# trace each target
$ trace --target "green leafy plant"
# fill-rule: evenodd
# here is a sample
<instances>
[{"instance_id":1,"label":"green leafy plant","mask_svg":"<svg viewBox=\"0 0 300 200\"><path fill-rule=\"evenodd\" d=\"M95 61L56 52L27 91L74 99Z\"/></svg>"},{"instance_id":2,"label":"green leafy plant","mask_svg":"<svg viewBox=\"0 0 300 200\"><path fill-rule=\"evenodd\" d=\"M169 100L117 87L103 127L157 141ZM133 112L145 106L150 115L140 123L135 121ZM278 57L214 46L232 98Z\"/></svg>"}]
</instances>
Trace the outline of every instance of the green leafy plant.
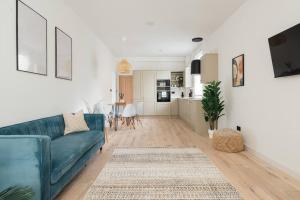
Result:
<instances>
[{"instance_id":1,"label":"green leafy plant","mask_svg":"<svg viewBox=\"0 0 300 200\"><path fill-rule=\"evenodd\" d=\"M34 194L33 190L29 187L25 187L13 186L15 187L10 187L1 192L0 193L0 200L32 200L34 196Z\"/></svg>"},{"instance_id":2,"label":"green leafy plant","mask_svg":"<svg viewBox=\"0 0 300 200\"><path fill-rule=\"evenodd\" d=\"M209 124L210 129L213 130L218 128L218 119L225 114L222 113L224 109L224 102L221 98L221 91L220 87L221 81L213 81L204 87L203 93L202 106L204 111L204 115L205 119Z\"/></svg>"}]
</instances>

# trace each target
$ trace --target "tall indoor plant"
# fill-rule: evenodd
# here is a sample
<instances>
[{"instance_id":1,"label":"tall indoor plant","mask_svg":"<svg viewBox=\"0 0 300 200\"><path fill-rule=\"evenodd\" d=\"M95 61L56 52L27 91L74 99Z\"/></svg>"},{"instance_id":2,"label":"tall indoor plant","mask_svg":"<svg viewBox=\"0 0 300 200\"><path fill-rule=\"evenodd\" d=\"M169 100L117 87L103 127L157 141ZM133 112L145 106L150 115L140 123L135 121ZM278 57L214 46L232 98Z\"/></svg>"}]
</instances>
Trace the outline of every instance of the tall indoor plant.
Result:
<instances>
[{"instance_id":1,"label":"tall indoor plant","mask_svg":"<svg viewBox=\"0 0 300 200\"><path fill-rule=\"evenodd\" d=\"M213 81L204 87L203 93L202 106L203 107L205 120L209 123L209 135L211 139L213 135L213 133L218 127L218 119L225 114L222 113L224 109L224 102L221 98L221 91L220 87L221 81Z\"/></svg>"}]
</instances>

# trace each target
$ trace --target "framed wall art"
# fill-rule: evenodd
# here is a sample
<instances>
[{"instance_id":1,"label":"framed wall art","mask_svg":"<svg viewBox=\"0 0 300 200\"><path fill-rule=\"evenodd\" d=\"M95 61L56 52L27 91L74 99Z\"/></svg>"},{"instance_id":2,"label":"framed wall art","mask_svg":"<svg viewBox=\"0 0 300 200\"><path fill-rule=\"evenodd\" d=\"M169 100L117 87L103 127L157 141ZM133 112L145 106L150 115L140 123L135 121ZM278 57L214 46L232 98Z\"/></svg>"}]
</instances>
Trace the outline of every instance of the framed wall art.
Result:
<instances>
[{"instance_id":1,"label":"framed wall art","mask_svg":"<svg viewBox=\"0 0 300 200\"><path fill-rule=\"evenodd\" d=\"M245 86L244 85L244 54L242 54L232 59L232 83L233 87Z\"/></svg>"},{"instance_id":2,"label":"framed wall art","mask_svg":"<svg viewBox=\"0 0 300 200\"><path fill-rule=\"evenodd\" d=\"M58 78L68 80L72 80L72 38L60 29L56 27L55 30L55 59L56 67L55 74L56 78Z\"/></svg>"},{"instance_id":3,"label":"framed wall art","mask_svg":"<svg viewBox=\"0 0 300 200\"><path fill-rule=\"evenodd\" d=\"M16 25L17 57L17 70L20 71L26 72L43 75L47 76L47 21L44 17L27 5L21 1L17 0L16 3Z\"/></svg>"}]
</instances>

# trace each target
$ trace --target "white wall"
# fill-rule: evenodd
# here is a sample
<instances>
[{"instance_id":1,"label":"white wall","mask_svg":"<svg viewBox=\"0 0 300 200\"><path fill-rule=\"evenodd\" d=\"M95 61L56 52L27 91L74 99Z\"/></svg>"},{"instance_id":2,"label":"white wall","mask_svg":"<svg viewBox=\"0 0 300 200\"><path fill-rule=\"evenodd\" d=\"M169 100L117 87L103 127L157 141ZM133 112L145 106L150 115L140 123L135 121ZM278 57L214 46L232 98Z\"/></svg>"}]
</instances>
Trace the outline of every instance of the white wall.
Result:
<instances>
[{"instance_id":1,"label":"white wall","mask_svg":"<svg viewBox=\"0 0 300 200\"><path fill-rule=\"evenodd\" d=\"M133 69L136 70L160 70L179 71L184 71L184 69L186 66L185 61L185 57L127 57L128 61L133 65Z\"/></svg>"},{"instance_id":2,"label":"white wall","mask_svg":"<svg viewBox=\"0 0 300 200\"><path fill-rule=\"evenodd\" d=\"M39 118L60 114L64 112L69 112L76 111L83 108L82 98L83 98L92 104L101 99L111 102L111 94L109 90L112 86L112 75L115 70L115 61L113 56L105 45L97 38L74 12L58 0L25 0L23 1L44 16L48 21L48 76L43 76L16 71L16 24L15 20L16 12L16 0L1 0L0 3L0 74L0 127L7 125ZM71 36L73 40L73 81L68 81L55 78L55 26L57 26Z\"/></svg>"},{"instance_id":3,"label":"white wall","mask_svg":"<svg viewBox=\"0 0 300 200\"><path fill-rule=\"evenodd\" d=\"M246 143L249 147L279 167L300 178L300 154L299 150L300 142L300 108L299 104L300 100L300 75L275 79L274 77L270 53L268 43L268 38L291 27L296 24L300 23L300 0L249 0L228 19L216 32L206 39L203 45L204 53L213 52L219 52L219 77L223 84L223 90L226 102L226 115L221 122L221 127L230 127L234 128L238 125L242 126L242 131L245 137ZM244 53L245 55L245 87L232 88L231 62L232 58Z\"/></svg>"}]
</instances>

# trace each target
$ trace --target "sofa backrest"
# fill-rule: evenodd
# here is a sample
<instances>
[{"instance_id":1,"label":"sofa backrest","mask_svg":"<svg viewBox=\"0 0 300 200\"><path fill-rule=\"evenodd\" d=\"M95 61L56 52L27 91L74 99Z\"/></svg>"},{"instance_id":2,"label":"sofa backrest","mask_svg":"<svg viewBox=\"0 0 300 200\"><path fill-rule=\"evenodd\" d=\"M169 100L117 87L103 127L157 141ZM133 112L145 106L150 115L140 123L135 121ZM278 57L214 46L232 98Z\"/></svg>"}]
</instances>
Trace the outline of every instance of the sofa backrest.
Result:
<instances>
[{"instance_id":1,"label":"sofa backrest","mask_svg":"<svg viewBox=\"0 0 300 200\"><path fill-rule=\"evenodd\" d=\"M50 117L36 120L22 123L14 125L1 128L0 129L0 135L48 135L52 140L58 137L63 136L64 132L65 125L64 124L64 120L62 115L57 115L59 116Z\"/></svg>"}]
</instances>

